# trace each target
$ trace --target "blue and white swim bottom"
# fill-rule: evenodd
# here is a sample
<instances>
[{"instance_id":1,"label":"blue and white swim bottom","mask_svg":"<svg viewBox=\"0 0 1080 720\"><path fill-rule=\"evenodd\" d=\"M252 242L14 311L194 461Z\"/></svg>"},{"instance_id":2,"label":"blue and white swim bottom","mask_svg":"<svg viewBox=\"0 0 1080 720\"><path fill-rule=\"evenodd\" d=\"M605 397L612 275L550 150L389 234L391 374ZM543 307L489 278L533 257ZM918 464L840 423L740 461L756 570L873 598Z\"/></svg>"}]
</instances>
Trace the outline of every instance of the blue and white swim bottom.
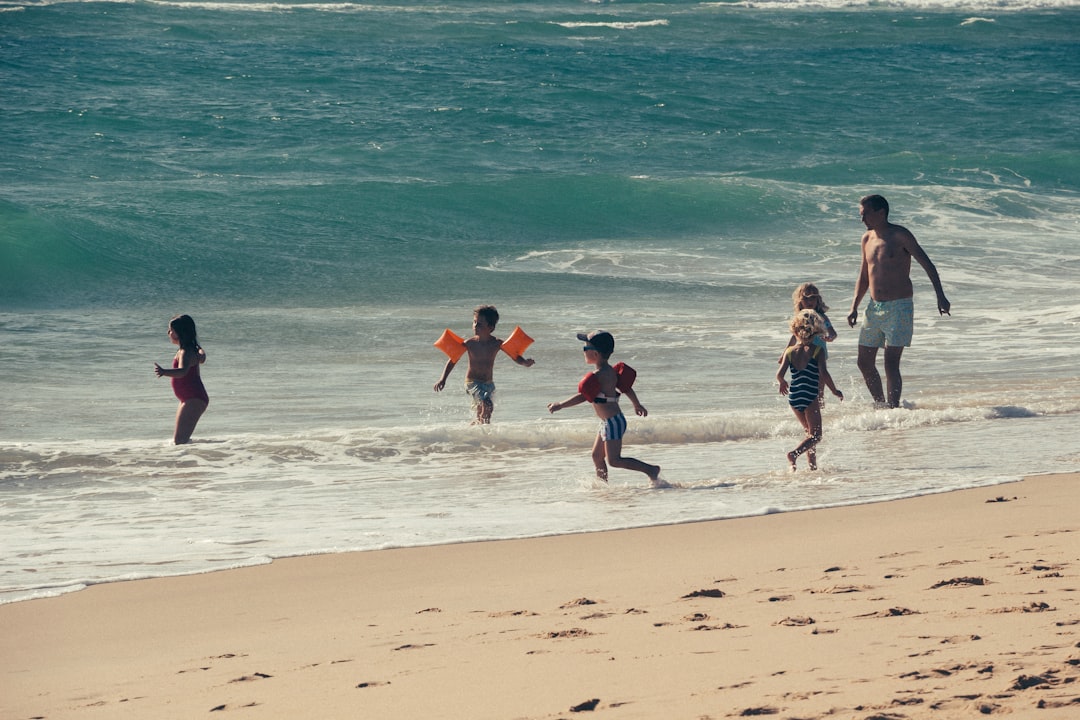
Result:
<instances>
[{"instance_id":1,"label":"blue and white swim bottom","mask_svg":"<svg viewBox=\"0 0 1080 720\"><path fill-rule=\"evenodd\" d=\"M600 438L604 441L621 440L625 434L627 429L627 422L623 412L600 422L599 432Z\"/></svg>"}]
</instances>

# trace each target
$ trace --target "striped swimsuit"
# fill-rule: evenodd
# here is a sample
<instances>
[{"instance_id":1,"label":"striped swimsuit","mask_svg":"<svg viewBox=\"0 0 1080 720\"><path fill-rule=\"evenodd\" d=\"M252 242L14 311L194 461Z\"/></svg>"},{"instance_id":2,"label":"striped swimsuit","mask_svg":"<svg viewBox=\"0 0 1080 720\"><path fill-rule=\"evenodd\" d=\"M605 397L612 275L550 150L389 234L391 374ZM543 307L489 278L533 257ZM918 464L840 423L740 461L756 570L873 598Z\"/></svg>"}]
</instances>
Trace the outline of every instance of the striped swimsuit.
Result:
<instances>
[{"instance_id":1,"label":"striped swimsuit","mask_svg":"<svg viewBox=\"0 0 1080 720\"><path fill-rule=\"evenodd\" d=\"M793 366L791 366L792 379L789 386L788 402L793 409L801 411L806 409L813 403L817 401L820 389L820 382L817 358L820 348L814 347L812 355L805 368L798 370Z\"/></svg>"}]
</instances>

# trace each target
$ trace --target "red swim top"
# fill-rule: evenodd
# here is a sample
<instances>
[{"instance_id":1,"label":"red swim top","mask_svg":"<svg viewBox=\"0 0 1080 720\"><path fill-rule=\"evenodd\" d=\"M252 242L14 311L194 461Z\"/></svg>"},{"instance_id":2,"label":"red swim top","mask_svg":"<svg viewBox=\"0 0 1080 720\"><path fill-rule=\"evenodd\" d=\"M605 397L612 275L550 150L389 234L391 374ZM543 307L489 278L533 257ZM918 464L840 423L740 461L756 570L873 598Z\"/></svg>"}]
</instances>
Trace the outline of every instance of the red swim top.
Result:
<instances>
[{"instance_id":1,"label":"red swim top","mask_svg":"<svg viewBox=\"0 0 1080 720\"><path fill-rule=\"evenodd\" d=\"M171 377L172 388L177 398L182 402L192 399L201 399L205 404L209 402L208 394L201 380L199 363L197 361L183 377ZM179 357L173 357L173 368L179 368Z\"/></svg>"}]
</instances>

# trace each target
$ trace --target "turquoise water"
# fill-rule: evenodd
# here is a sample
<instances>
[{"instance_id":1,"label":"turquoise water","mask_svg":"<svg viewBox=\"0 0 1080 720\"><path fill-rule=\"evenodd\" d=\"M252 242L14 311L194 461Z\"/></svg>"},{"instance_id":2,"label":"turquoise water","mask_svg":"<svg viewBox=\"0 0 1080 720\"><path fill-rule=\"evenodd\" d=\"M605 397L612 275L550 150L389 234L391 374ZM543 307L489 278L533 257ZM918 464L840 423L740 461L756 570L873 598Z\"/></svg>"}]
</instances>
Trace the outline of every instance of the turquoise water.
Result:
<instances>
[{"instance_id":1,"label":"turquoise water","mask_svg":"<svg viewBox=\"0 0 1080 720\"><path fill-rule=\"evenodd\" d=\"M452 3L0 2L0 384L9 400L0 431L0 601L66 591L93 582L252 564L283 555L581 531L835 505L1005 482L1032 473L1075 469L1080 389L1072 347L1080 319L1080 2L465 2ZM916 267L916 338L905 356L905 411L885 414L871 407L854 362L857 334L844 323L858 266L858 198L873 191L889 197L894 219L914 231L940 270L954 315L937 318L929 283ZM830 369L849 399L827 407L821 472L788 474L782 460L799 431L772 383L796 284L817 281L841 335L831 348ZM633 473L614 473L610 487L593 483L588 455L595 423L584 407L549 417L545 404L570 395L584 368L574 333L598 327L615 332L618 358L636 366L648 418L631 420L626 450L661 466L674 491L653 492ZM533 369L499 363L495 425L473 428L458 369L441 395L430 391L443 362L431 344L447 326L463 334L481 302L499 306L501 337L520 324L535 340ZM212 400L191 447L169 447L175 400L151 367L172 357L165 323L179 311L194 315L210 359L203 372Z\"/></svg>"}]
</instances>

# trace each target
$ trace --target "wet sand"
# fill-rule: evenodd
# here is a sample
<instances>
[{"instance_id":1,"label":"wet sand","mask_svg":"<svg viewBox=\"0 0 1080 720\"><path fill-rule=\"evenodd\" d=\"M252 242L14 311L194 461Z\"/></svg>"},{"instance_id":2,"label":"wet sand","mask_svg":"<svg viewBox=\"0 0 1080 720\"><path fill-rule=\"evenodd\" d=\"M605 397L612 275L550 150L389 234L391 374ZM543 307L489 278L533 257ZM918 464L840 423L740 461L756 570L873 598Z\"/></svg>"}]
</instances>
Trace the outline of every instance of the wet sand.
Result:
<instances>
[{"instance_id":1,"label":"wet sand","mask_svg":"<svg viewBox=\"0 0 1080 720\"><path fill-rule=\"evenodd\" d=\"M1080 475L1034 477L1019 483L867 505L615 532L309 557L212 574L108 584L61 597L0 605L0 717L10 720L82 718L251 718L535 719L546 718L711 718L767 716L790 719L847 718L890 720L1006 715L1054 719L1080 716Z\"/></svg>"}]
</instances>

